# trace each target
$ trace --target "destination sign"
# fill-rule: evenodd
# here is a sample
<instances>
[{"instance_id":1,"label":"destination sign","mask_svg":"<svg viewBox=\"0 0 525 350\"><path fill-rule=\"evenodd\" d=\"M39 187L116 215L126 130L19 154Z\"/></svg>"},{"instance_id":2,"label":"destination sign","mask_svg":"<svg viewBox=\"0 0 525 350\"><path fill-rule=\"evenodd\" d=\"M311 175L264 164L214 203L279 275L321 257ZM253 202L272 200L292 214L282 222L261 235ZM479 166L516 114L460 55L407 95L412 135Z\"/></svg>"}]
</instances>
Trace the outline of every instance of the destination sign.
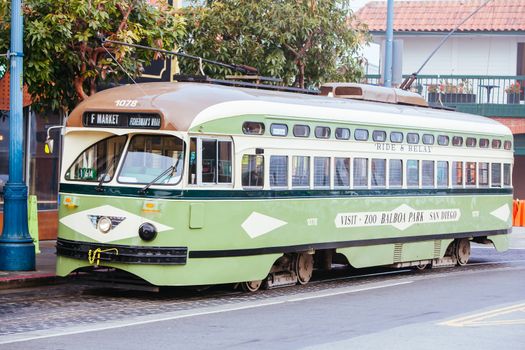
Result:
<instances>
[{"instance_id":1,"label":"destination sign","mask_svg":"<svg viewBox=\"0 0 525 350\"><path fill-rule=\"evenodd\" d=\"M87 127L123 128L155 129L161 129L161 118L159 114L137 113L107 112L84 112L83 117L83 125Z\"/></svg>"}]
</instances>

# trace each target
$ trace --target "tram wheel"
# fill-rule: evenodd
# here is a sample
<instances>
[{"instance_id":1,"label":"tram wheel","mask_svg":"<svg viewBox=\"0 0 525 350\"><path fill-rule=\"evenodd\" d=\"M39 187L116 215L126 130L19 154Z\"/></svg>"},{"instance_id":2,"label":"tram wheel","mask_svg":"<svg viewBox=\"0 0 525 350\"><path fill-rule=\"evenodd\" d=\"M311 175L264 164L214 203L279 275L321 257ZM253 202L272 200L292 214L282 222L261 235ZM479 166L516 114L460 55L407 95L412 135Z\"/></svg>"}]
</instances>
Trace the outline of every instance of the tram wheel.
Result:
<instances>
[{"instance_id":1,"label":"tram wheel","mask_svg":"<svg viewBox=\"0 0 525 350\"><path fill-rule=\"evenodd\" d=\"M255 292L260 289L260 288L262 284L262 280L254 280L256 281L252 281L242 282L240 283L242 290L246 292Z\"/></svg>"},{"instance_id":2,"label":"tram wheel","mask_svg":"<svg viewBox=\"0 0 525 350\"><path fill-rule=\"evenodd\" d=\"M422 263L417 265L416 264L416 268L419 270L424 270L428 267L428 263Z\"/></svg>"},{"instance_id":3,"label":"tram wheel","mask_svg":"<svg viewBox=\"0 0 525 350\"><path fill-rule=\"evenodd\" d=\"M295 268L295 272L297 276L298 283L302 285L308 283L312 276L314 263L313 255L305 253L300 253L296 255Z\"/></svg>"},{"instance_id":4,"label":"tram wheel","mask_svg":"<svg viewBox=\"0 0 525 350\"><path fill-rule=\"evenodd\" d=\"M457 241L454 252L457 262L458 265L462 266L466 265L469 259L471 251L469 239L465 238Z\"/></svg>"}]
</instances>

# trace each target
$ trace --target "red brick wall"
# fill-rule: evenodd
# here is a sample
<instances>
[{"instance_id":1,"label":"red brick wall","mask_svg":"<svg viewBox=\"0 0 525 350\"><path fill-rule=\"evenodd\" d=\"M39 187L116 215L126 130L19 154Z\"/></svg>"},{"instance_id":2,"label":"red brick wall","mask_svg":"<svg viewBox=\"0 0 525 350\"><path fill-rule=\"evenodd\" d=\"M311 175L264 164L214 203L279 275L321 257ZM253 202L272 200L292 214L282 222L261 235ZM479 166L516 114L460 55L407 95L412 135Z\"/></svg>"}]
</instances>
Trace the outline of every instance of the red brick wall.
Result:
<instances>
[{"instance_id":1,"label":"red brick wall","mask_svg":"<svg viewBox=\"0 0 525 350\"><path fill-rule=\"evenodd\" d=\"M498 121L503 124L510 128L513 134L521 134L525 133L525 118L511 118L495 117L491 117L491 119Z\"/></svg>"},{"instance_id":2,"label":"red brick wall","mask_svg":"<svg viewBox=\"0 0 525 350\"><path fill-rule=\"evenodd\" d=\"M55 211L41 211L38 213L39 235L39 240L53 240L57 238L58 220L58 211ZM0 228L3 227L3 212L0 212Z\"/></svg>"}]
</instances>

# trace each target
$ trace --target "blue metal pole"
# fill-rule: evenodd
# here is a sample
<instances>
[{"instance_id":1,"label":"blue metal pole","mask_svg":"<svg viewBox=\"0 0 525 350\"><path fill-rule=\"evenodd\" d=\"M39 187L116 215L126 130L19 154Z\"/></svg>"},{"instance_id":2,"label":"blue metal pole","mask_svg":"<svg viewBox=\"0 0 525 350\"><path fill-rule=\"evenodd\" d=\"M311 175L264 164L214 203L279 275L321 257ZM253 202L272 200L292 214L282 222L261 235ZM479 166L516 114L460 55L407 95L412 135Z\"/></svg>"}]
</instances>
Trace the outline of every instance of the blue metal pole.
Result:
<instances>
[{"instance_id":1,"label":"blue metal pole","mask_svg":"<svg viewBox=\"0 0 525 350\"><path fill-rule=\"evenodd\" d=\"M384 80L384 87L392 87L393 57L393 30L394 8L394 0L388 0L387 5L387 15L386 32L385 55L384 74L383 72Z\"/></svg>"},{"instance_id":2,"label":"blue metal pole","mask_svg":"<svg viewBox=\"0 0 525 350\"><path fill-rule=\"evenodd\" d=\"M10 135L9 150L9 179L4 189L4 210L3 231L0 237L0 270L20 271L35 270L35 248L28 229L27 197L28 193L27 187L23 181L23 162L24 158L23 139L23 30L22 4L21 0L11 0L11 32L10 55L10 105L9 128Z\"/></svg>"}]
</instances>

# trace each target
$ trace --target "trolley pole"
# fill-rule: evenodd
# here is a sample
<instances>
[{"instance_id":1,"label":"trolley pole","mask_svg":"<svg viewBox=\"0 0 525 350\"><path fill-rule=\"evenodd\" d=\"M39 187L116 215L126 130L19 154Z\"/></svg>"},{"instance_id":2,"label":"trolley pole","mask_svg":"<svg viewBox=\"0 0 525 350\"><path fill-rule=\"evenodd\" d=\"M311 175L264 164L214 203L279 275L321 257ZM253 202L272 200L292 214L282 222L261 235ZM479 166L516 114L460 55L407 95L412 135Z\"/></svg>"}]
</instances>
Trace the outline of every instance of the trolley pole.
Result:
<instances>
[{"instance_id":1,"label":"trolley pole","mask_svg":"<svg viewBox=\"0 0 525 350\"><path fill-rule=\"evenodd\" d=\"M383 72L384 80L384 87L392 87L393 63L393 30L394 8L394 0L388 0L387 5L387 13L386 34L385 51L384 74Z\"/></svg>"},{"instance_id":2,"label":"trolley pole","mask_svg":"<svg viewBox=\"0 0 525 350\"><path fill-rule=\"evenodd\" d=\"M0 239L0 270L20 271L35 270L35 247L29 233L28 226L28 215L27 208L28 190L26 185L23 181L23 100L23 21L21 0L11 0L11 32L10 55L10 85L9 146L9 179L4 189L4 211L3 230Z\"/></svg>"}]
</instances>

